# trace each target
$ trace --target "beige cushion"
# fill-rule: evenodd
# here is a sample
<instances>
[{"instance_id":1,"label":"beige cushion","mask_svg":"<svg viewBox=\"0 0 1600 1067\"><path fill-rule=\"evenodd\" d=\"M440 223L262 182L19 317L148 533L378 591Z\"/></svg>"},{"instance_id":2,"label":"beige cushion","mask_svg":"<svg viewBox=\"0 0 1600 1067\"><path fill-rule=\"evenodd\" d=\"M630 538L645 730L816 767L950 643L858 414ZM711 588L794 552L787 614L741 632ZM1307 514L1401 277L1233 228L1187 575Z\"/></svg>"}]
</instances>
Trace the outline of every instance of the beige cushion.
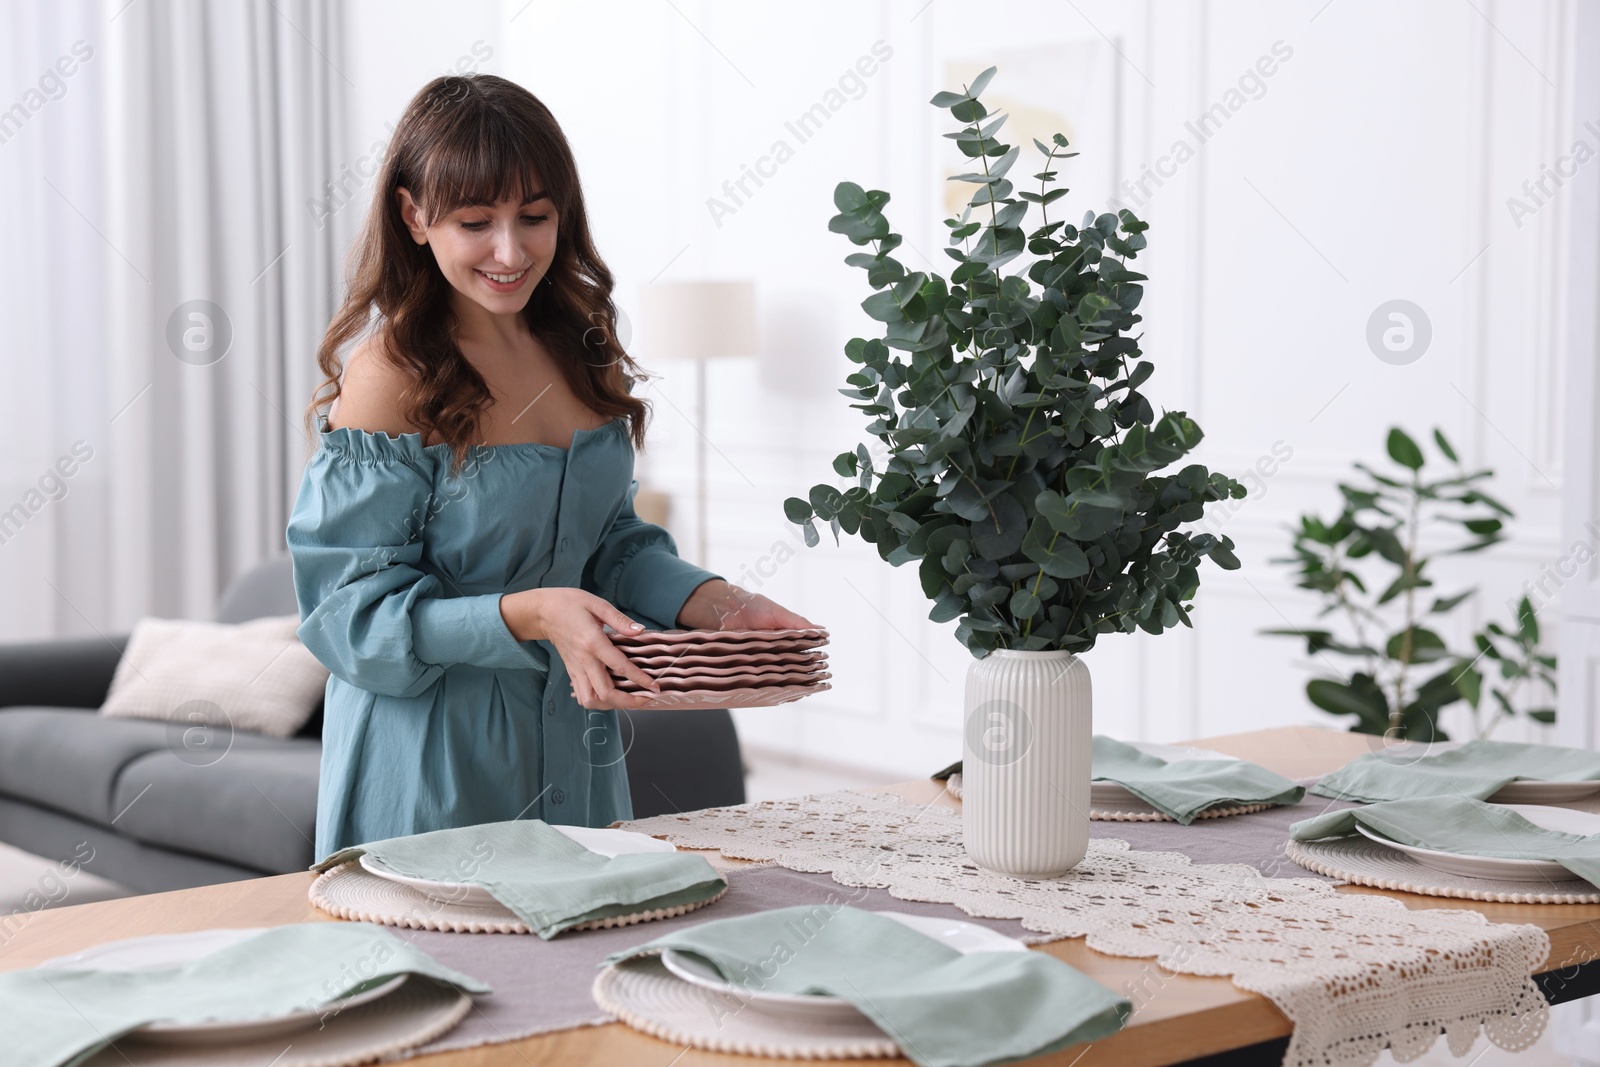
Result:
<instances>
[{"instance_id":1,"label":"beige cushion","mask_svg":"<svg viewBox=\"0 0 1600 1067\"><path fill-rule=\"evenodd\" d=\"M146 617L135 622L126 651L117 665L107 698L100 710L104 715L194 722L281 737L292 737L307 721L324 692L329 672L297 638L298 615L264 617L235 624Z\"/></svg>"}]
</instances>

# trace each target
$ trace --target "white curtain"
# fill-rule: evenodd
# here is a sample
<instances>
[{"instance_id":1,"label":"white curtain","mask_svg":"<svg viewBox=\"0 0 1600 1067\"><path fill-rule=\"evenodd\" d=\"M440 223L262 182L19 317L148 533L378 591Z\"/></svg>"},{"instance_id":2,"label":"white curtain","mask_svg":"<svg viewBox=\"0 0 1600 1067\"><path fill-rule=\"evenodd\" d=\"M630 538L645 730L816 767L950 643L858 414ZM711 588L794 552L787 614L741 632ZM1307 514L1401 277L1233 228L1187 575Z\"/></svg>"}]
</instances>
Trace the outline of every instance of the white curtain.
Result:
<instances>
[{"instance_id":1,"label":"white curtain","mask_svg":"<svg viewBox=\"0 0 1600 1067\"><path fill-rule=\"evenodd\" d=\"M312 0L106 0L6 5L0 44L0 130L0 202L9 208L0 267L0 312L6 325L0 377L11 415L0 477L0 638L124 631L141 615L206 618L226 583L261 559L284 551L284 526L306 453L301 411L315 385L313 354L338 297L342 255L356 212L327 219L328 181L335 177L346 91L338 10Z\"/></svg>"}]
</instances>

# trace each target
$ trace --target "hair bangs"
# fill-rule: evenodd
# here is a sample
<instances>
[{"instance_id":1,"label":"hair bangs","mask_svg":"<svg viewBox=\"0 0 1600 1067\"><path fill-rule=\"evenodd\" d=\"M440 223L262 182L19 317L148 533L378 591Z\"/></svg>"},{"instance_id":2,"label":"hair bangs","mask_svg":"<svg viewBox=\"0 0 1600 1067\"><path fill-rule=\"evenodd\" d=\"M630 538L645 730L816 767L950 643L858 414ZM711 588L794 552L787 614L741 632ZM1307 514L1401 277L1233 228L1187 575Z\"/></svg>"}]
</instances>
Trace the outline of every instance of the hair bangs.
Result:
<instances>
[{"instance_id":1,"label":"hair bangs","mask_svg":"<svg viewBox=\"0 0 1600 1067\"><path fill-rule=\"evenodd\" d=\"M549 187L545 171L537 162L541 152L526 132L507 117L486 107L472 120L451 125L429 160L422 182L421 196L428 207L430 223L464 206L495 205L512 198L519 206L543 192L555 203L558 191Z\"/></svg>"}]
</instances>

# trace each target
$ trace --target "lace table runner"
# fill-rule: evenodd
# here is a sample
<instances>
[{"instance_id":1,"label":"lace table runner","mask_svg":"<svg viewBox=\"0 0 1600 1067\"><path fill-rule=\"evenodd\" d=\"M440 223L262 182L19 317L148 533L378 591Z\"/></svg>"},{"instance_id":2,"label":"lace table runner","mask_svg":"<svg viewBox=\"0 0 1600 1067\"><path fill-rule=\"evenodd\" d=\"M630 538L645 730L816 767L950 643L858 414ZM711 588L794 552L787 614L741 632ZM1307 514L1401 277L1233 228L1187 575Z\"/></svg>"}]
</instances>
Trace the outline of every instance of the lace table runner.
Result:
<instances>
[{"instance_id":1,"label":"lace table runner","mask_svg":"<svg viewBox=\"0 0 1600 1067\"><path fill-rule=\"evenodd\" d=\"M624 828L667 838L682 847L718 849L726 856L804 872L829 873L841 886L883 888L897 899L953 904L974 917L1018 919L1024 928L1059 938L1085 937L1090 948L1118 957L1153 957L1165 972L1230 977L1237 987L1268 997L1293 1024L1285 1067L1369 1065L1386 1046L1400 1062L1420 1056L1443 1031L1455 1056L1465 1055L1481 1028L1494 1045L1515 1051L1534 1045L1547 1023L1548 1007L1530 975L1548 957L1549 938L1539 926L1491 923L1474 910L1410 910L1397 900L1375 895L1336 894L1329 882L1307 878L1269 878L1247 863L1199 864L1174 851L1133 851L1123 839L1092 838L1085 860L1059 880L1020 880L982 870L964 852L960 811L908 802L892 794L849 790L621 822Z\"/></svg>"}]
</instances>

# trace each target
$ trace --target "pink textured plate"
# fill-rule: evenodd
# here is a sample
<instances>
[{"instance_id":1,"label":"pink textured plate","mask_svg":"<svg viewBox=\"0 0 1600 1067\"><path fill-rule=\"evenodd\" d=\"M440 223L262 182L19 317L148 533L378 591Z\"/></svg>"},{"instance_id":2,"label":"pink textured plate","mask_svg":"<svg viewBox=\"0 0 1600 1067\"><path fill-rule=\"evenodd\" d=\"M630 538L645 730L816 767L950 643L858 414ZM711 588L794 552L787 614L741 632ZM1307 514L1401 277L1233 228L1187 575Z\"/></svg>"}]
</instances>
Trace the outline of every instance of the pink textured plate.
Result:
<instances>
[{"instance_id":1,"label":"pink textured plate","mask_svg":"<svg viewBox=\"0 0 1600 1067\"><path fill-rule=\"evenodd\" d=\"M699 654L687 654L678 655L666 654L643 656L629 655L630 661L647 670L655 668L674 666L731 666L782 665L807 666L826 660L827 653L819 649L796 652L767 652L755 653L737 652L711 655Z\"/></svg>"},{"instance_id":2,"label":"pink textured plate","mask_svg":"<svg viewBox=\"0 0 1600 1067\"><path fill-rule=\"evenodd\" d=\"M832 688L827 682L812 685L794 685L736 689L724 691L705 691L665 692L648 702L630 710L649 710L752 707L773 706L790 702Z\"/></svg>"},{"instance_id":3,"label":"pink textured plate","mask_svg":"<svg viewBox=\"0 0 1600 1067\"><path fill-rule=\"evenodd\" d=\"M826 670L774 670L766 673L745 672L722 675L702 675L698 672L687 675L668 675L656 678L662 689L741 689L767 685L804 685L809 682L835 677ZM613 678L612 684L635 693L645 693L645 687L628 678Z\"/></svg>"},{"instance_id":4,"label":"pink textured plate","mask_svg":"<svg viewBox=\"0 0 1600 1067\"><path fill-rule=\"evenodd\" d=\"M718 666L674 666L655 668L643 668L646 674L657 679L692 677L716 678L737 675L752 675L762 677L778 675L814 673L825 669L826 664L821 661L801 664L774 664L754 666L750 665L730 664Z\"/></svg>"},{"instance_id":5,"label":"pink textured plate","mask_svg":"<svg viewBox=\"0 0 1600 1067\"><path fill-rule=\"evenodd\" d=\"M730 689L783 686L794 684L808 684L832 677L830 672L794 672L766 675L744 674L715 677L700 676L666 677L657 679L663 691L725 691ZM648 691L631 680L623 679L614 682L617 688L627 692L643 693Z\"/></svg>"},{"instance_id":6,"label":"pink textured plate","mask_svg":"<svg viewBox=\"0 0 1600 1067\"><path fill-rule=\"evenodd\" d=\"M631 657L723 654L731 652L749 654L772 653L799 653L816 649L827 644L828 639L784 639L770 642L730 641L699 641L688 643L657 645L617 645L618 649Z\"/></svg>"},{"instance_id":7,"label":"pink textured plate","mask_svg":"<svg viewBox=\"0 0 1600 1067\"><path fill-rule=\"evenodd\" d=\"M707 655L774 653L801 653L828 643L827 639L788 639L780 642L761 642L715 641L697 642L690 645L638 646L616 646L632 659L650 656L673 655L692 651L696 654Z\"/></svg>"},{"instance_id":8,"label":"pink textured plate","mask_svg":"<svg viewBox=\"0 0 1600 1067\"><path fill-rule=\"evenodd\" d=\"M800 629L752 630L646 630L634 635L609 631L608 635L615 643L624 645L655 644L672 644L709 640L758 641L762 642L789 639L803 640L828 637L828 631L823 627Z\"/></svg>"}]
</instances>

